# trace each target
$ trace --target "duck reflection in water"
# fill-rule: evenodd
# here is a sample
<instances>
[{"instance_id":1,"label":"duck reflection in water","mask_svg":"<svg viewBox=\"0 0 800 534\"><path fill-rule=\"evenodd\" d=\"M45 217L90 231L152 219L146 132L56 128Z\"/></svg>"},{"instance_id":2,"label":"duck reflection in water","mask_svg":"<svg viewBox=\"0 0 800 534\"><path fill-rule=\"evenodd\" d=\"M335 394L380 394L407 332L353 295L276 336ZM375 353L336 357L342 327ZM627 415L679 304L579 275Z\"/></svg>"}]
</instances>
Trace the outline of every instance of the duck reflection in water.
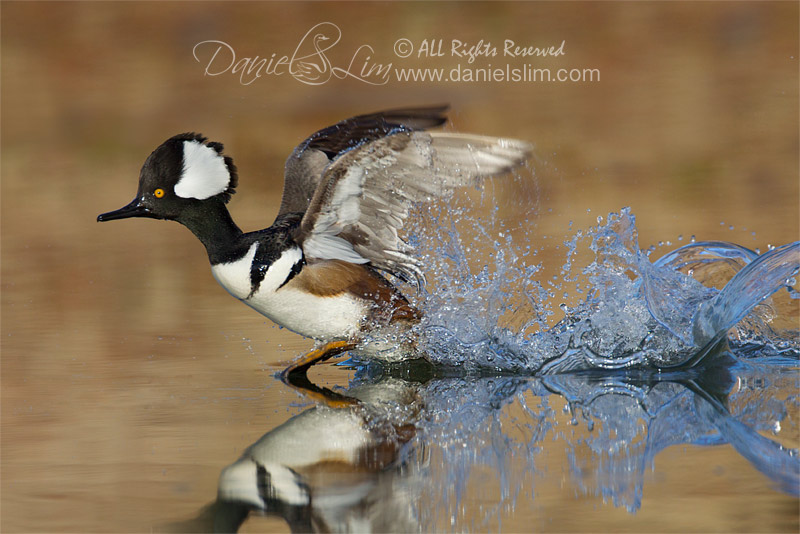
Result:
<instances>
[{"instance_id":1,"label":"duck reflection in water","mask_svg":"<svg viewBox=\"0 0 800 534\"><path fill-rule=\"evenodd\" d=\"M784 390L798 379L789 368L742 362L723 347L694 368L671 372L576 373L537 377L502 376L438 377L416 370L362 367L348 391L331 396L337 408L320 405L305 411L264 435L220 475L217 501L191 523L206 530L235 531L253 514L282 517L293 531L338 532L346 531L405 532L458 528L449 518L470 518L472 527L490 522L505 510L520 506L518 489L536 476L548 476L537 464L543 451L553 447L567 449L572 482L582 494L603 496L632 513L642 507L645 473L660 451L675 444L709 446L729 444L782 491L797 495L800 484L798 453L761 434L787 418L786 410L770 401L769 389ZM466 509L470 475L488 472L496 474L500 493L497 507L485 505L480 512ZM573 418L572 425L559 429L558 413L549 405L561 399L566 400ZM758 392L746 386L758 377ZM529 409L536 398L542 405Z\"/></svg>"},{"instance_id":2,"label":"duck reflection in water","mask_svg":"<svg viewBox=\"0 0 800 534\"><path fill-rule=\"evenodd\" d=\"M213 519L216 532L237 530L251 511L284 518L293 531L308 532L368 531L373 532L416 531L418 526L413 510L419 492L414 490L421 464L414 447L417 430L415 424L423 403L418 402L416 384L388 378L377 384L353 388L347 392L350 403L345 405L338 394L331 398L339 408L320 405L305 411L269 432L248 448L240 459L222 471L219 481L218 500Z\"/></svg>"}]
</instances>

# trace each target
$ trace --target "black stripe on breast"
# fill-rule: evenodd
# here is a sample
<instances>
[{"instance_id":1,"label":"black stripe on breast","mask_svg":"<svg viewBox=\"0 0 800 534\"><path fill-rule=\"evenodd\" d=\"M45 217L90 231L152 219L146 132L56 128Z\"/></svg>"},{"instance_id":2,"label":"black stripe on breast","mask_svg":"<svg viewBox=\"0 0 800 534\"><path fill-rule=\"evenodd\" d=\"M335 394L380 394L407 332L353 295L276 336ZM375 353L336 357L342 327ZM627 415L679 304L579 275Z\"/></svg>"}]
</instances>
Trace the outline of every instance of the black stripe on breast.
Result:
<instances>
[{"instance_id":1,"label":"black stripe on breast","mask_svg":"<svg viewBox=\"0 0 800 534\"><path fill-rule=\"evenodd\" d=\"M263 263L264 260L259 259L257 254L257 261L255 261L251 269L251 290L247 298L248 299L252 298L260 288L260 286L273 262L277 260L280 256L274 255L267 263ZM288 274L286 279L279 285L276 291L285 285L300 272L306 263L305 258L301 250L301 259L294 263Z\"/></svg>"},{"instance_id":2,"label":"black stripe on breast","mask_svg":"<svg viewBox=\"0 0 800 534\"><path fill-rule=\"evenodd\" d=\"M284 282L278 286L278 290L280 289L293 279L296 275L300 273L303 267L306 263L304 254L300 260L295 263L292 267L289 274Z\"/></svg>"},{"instance_id":3,"label":"black stripe on breast","mask_svg":"<svg viewBox=\"0 0 800 534\"><path fill-rule=\"evenodd\" d=\"M266 510L267 503L275 498L275 490L271 482L271 474L266 470L265 466L257 462L253 462L256 464L256 483L260 499L263 503L262 507Z\"/></svg>"},{"instance_id":4,"label":"black stripe on breast","mask_svg":"<svg viewBox=\"0 0 800 534\"><path fill-rule=\"evenodd\" d=\"M281 257L284 251L290 248L300 248L291 236L291 232L299 225L302 214L298 213L280 215L270 228L252 234L259 245L252 263L250 272L251 290L247 298L251 298L258 290L270 266ZM299 273L305 263L301 248L301 259L293 265L288 277L279 287L283 287L286 283Z\"/></svg>"}]
</instances>

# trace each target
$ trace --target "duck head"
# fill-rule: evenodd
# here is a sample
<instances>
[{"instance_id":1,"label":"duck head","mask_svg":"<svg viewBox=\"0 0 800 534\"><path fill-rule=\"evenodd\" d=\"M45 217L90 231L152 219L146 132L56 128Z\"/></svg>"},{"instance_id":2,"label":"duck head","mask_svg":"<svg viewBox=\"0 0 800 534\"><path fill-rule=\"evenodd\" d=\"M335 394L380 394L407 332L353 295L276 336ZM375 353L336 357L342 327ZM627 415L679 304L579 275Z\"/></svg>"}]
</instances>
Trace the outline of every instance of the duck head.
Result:
<instances>
[{"instance_id":1,"label":"duck head","mask_svg":"<svg viewBox=\"0 0 800 534\"><path fill-rule=\"evenodd\" d=\"M223 144L209 141L201 135L194 133L183 133L170 138L152 152L141 169L137 194L133 201L120 209L102 214L97 217L98 222L135 217L144 217L180 221L188 213L195 213L207 205L224 205L235 191L237 183L237 170L231 158L223 155Z\"/></svg>"}]
</instances>

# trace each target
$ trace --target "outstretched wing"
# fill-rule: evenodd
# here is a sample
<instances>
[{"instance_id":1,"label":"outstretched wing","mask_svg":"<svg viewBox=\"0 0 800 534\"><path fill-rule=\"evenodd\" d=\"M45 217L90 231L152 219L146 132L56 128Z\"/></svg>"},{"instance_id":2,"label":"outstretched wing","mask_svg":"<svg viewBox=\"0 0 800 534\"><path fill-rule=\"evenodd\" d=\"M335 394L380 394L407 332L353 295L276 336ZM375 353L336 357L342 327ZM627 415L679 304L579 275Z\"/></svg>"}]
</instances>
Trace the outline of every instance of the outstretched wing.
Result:
<instances>
[{"instance_id":1,"label":"outstretched wing","mask_svg":"<svg viewBox=\"0 0 800 534\"><path fill-rule=\"evenodd\" d=\"M403 225L412 203L431 200L456 187L477 183L484 178L509 171L524 161L532 147L527 143L516 140L445 132L397 131L386 136L358 146L341 155L326 167L323 177L302 220L295 239L301 244L307 258L338 259L354 263L368 263L405 279L415 279L421 287L424 280L417 261L409 254L410 248L397 234Z\"/></svg>"},{"instance_id":2,"label":"outstretched wing","mask_svg":"<svg viewBox=\"0 0 800 534\"><path fill-rule=\"evenodd\" d=\"M417 131L441 125L446 121L445 113L448 106L427 107L390 110L350 118L316 132L298 145L286 161L283 194L279 214L306 211L327 166L340 155L362 144L379 139L397 131Z\"/></svg>"}]
</instances>

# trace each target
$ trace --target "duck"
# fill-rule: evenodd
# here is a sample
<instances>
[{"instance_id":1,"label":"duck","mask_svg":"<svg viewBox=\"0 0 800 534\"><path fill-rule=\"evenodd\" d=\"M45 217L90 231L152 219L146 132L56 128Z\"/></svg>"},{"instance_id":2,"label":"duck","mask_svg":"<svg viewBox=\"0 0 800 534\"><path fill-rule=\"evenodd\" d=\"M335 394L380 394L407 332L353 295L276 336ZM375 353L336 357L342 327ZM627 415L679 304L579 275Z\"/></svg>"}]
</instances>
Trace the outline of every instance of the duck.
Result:
<instances>
[{"instance_id":1,"label":"duck","mask_svg":"<svg viewBox=\"0 0 800 534\"><path fill-rule=\"evenodd\" d=\"M435 130L446 122L448 105L387 110L349 118L315 132L298 145L285 162L282 198L275 221L265 229L243 232L233 220L227 207L238 183L238 170L221 143L210 141L200 133L181 133L166 140L147 157L140 171L136 197L124 207L97 216L99 222L138 217L176 221L190 230L205 246L214 278L229 294L281 326L316 341L314 349L292 362L283 374L304 373L311 365L357 347L371 333L379 329L410 330L422 316L398 287L398 280L423 288L425 281L421 263L400 233L414 204L434 201L457 187L478 184L486 178L507 173L523 164L531 152L531 144L521 140ZM377 359L391 351L374 351Z\"/></svg>"}]
</instances>

